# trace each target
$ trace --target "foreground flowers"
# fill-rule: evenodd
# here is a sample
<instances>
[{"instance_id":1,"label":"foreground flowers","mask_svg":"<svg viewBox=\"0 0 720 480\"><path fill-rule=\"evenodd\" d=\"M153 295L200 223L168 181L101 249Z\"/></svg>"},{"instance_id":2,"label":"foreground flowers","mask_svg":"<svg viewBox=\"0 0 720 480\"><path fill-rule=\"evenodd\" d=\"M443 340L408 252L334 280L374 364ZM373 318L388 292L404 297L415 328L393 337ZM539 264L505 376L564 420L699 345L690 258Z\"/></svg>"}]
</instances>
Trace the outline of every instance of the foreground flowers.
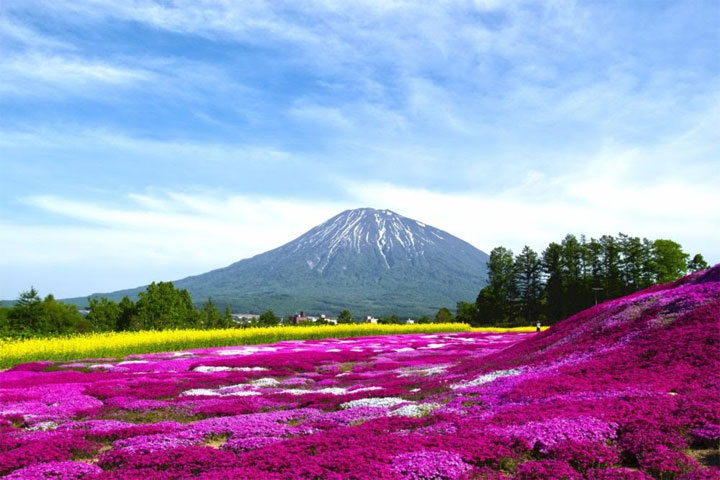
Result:
<instances>
[{"instance_id":1,"label":"foreground flowers","mask_svg":"<svg viewBox=\"0 0 720 480\"><path fill-rule=\"evenodd\" d=\"M708 479L720 477L716 462L720 430L720 268L671 286L659 287L587 310L541 334L442 333L305 341L131 356L120 362L98 359L67 363L42 362L22 365L0 374L0 474L17 479L51 478L116 479L180 478L317 479L458 479L462 478L575 479Z\"/></svg>"}]
</instances>

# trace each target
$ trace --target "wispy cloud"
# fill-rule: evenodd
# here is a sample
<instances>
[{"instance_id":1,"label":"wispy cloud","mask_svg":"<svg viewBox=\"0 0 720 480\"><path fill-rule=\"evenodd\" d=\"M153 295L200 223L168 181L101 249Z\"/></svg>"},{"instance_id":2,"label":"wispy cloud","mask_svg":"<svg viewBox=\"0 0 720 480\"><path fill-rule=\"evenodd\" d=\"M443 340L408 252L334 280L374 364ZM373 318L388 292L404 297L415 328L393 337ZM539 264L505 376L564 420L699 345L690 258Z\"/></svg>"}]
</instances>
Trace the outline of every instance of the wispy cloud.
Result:
<instances>
[{"instance_id":1,"label":"wispy cloud","mask_svg":"<svg viewBox=\"0 0 720 480\"><path fill-rule=\"evenodd\" d=\"M0 177L0 265L14 273L3 276L5 292L32 277L62 279L61 270L83 266L84 283L78 272L72 294L86 293L84 284L109 289L203 271L279 245L341 209L369 205L394 210L441 227L486 250L498 245L539 247L569 231L597 234L620 231L645 236L670 236L718 261L717 172L720 77L715 46L720 40L712 4L690 2L656 4L565 0L456 0L420 3L407 0L312 1L136 0L127 3L107 0L5 0L0 17L0 139L3 173Z\"/></svg>"}]
</instances>

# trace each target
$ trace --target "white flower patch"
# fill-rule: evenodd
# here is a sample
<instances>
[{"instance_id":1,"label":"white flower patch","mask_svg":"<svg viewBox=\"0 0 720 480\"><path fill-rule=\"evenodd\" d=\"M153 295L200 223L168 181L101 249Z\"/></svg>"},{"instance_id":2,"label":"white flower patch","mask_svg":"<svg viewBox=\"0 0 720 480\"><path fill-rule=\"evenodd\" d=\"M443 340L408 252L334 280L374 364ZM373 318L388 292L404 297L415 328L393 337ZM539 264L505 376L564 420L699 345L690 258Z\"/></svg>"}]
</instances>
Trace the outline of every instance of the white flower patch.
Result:
<instances>
[{"instance_id":1,"label":"white flower patch","mask_svg":"<svg viewBox=\"0 0 720 480\"><path fill-rule=\"evenodd\" d=\"M261 394L260 392L249 390L246 390L242 391L238 391L227 393L223 393L222 396L235 396L239 397L252 396L256 396Z\"/></svg>"},{"instance_id":2,"label":"white flower patch","mask_svg":"<svg viewBox=\"0 0 720 480\"><path fill-rule=\"evenodd\" d=\"M254 353L263 352L273 352L278 349L275 347L246 347L239 349L234 349L217 351L216 353L221 356L242 355L250 355Z\"/></svg>"},{"instance_id":3,"label":"white flower patch","mask_svg":"<svg viewBox=\"0 0 720 480\"><path fill-rule=\"evenodd\" d=\"M404 369L399 373L398 377L419 376L428 376L437 375L445 372L450 365L438 365L438 366L419 368L412 368Z\"/></svg>"},{"instance_id":4,"label":"white flower patch","mask_svg":"<svg viewBox=\"0 0 720 480\"><path fill-rule=\"evenodd\" d=\"M278 380L270 377L265 377L252 381L251 384L253 385L261 387L273 387L279 385L280 383Z\"/></svg>"},{"instance_id":5,"label":"white flower patch","mask_svg":"<svg viewBox=\"0 0 720 480\"><path fill-rule=\"evenodd\" d=\"M126 365L139 364L143 364L150 363L146 360L126 360L128 361L123 361L116 364L119 365Z\"/></svg>"},{"instance_id":6,"label":"white flower patch","mask_svg":"<svg viewBox=\"0 0 720 480\"><path fill-rule=\"evenodd\" d=\"M389 415L394 416L420 417L424 416L428 414L434 410L441 407L441 405L436 403L425 403L423 404L411 404L403 406L389 413Z\"/></svg>"},{"instance_id":7,"label":"white flower patch","mask_svg":"<svg viewBox=\"0 0 720 480\"><path fill-rule=\"evenodd\" d=\"M438 343L432 343L420 348L421 349L438 349L443 348L448 344Z\"/></svg>"},{"instance_id":8,"label":"white flower patch","mask_svg":"<svg viewBox=\"0 0 720 480\"><path fill-rule=\"evenodd\" d=\"M261 393L253 390L245 390L233 391L231 390L245 385L239 385L237 386L224 387L216 390L210 389L192 389L181 393L181 396L236 396L240 397L247 396L257 396Z\"/></svg>"},{"instance_id":9,"label":"white flower patch","mask_svg":"<svg viewBox=\"0 0 720 480\"><path fill-rule=\"evenodd\" d=\"M416 349L409 347L403 347L405 348L394 349L394 351L399 353L402 352L406 352L413 351Z\"/></svg>"},{"instance_id":10,"label":"white flower patch","mask_svg":"<svg viewBox=\"0 0 720 480\"><path fill-rule=\"evenodd\" d=\"M383 388L384 387L374 386L367 386L369 387L353 388L351 387L348 391L348 393L354 393L368 391L373 391L382 390Z\"/></svg>"},{"instance_id":11,"label":"white flower patch","mask_svg":"<svg viewBox=\"0 0 720 480\"><path fill-rule=\"evenodd\" d=\"M108 363L104 363L102 364L94 364L89 366L88 368L93 369L111 369L115 366L112 364Z\"/></svg>"},{"instance_id":12,"label":"white flower patch","mask_svg":"<svg viewBox=\"0 0 720 480\"><path fill-rule=\"evenodd\" d=\"M346 402L341 404L339 407L345 409L359 407L384 407L389 408L400 404L411 403L407 400L397 397L371 397L369 398L359 399Z\"/></svg>"},{"instance_id":13,"label":"white flower patch","mask_svg":"<svg viewBox=\"0 0 720 480\"><path fill-rule=\"evenodd\" d=\"M341 395L346 393L346 389L339 387L328 387L322 389L316 390L294 389L286 389L281 393L286 393L294 395L317 394L322 394Z\"/></svg>"},{"instance_id":14,"label":"white flower patch","mask_svg":"<svg viewBox=\"0 0 720 480\"><path fill-rule=\"evenodd\" d=\"M326 349L325 352L342 352L342 350L340 349L334 348L330 348L332 349Z\"/></svg>"},{"instance_id":15,"label":"white flower patch","mask_svg":"<svg viewBox=\"0 0 720 480\"><path fill-rule=\"evenodd\" d=\"M185 391L180 394L182 396L222 396L218 391L210 389L191 389L186 391Z\"/></svg>"},{"instance_id":16,"label":"white flower patch","mask_svg":"<svg viewBox=\"0 0 720 480\"><path fill-rule=\"evenodd\" d=\"M27 430L32 431L47 431L56 429L58 426L58 424L52 421L48 421L44 422L40 422L27 428Z\"/></svg>"},{"instance_id":17,"label":"white flower patch","mask_svg":"<svg viewBox=\"0 0 720 480\"><path fill-rule=\"evenodd\" d=\"M189 357L194 356L194 354L190 352L173 352L171 356L174 357Z\"/></svg>"},{"instance_id":18,"label":"white flower patch","mask_svg":"<svg viewBox=\"0 0 720 480\"><path fill-rule=\"evenodd\" d=\"M480 376L475 379L468 382L457 384L451 386L452 389L458 389L478 386L487 383L491 382L499 378L514 376L516 376L522 373L520 369L510 369L506 370L500 370L486 374Z\"/></svg>"},{"instance_id":19,"label":"white flower patch","mask_svg":"<svg viewBox=\"0 0 720 480\"><path fill-rule=\"evenodd\" d=\"M267 371L269 368L261 367L238 367L216 366L198 366L193 369L194 372L209 373L215 372L238 371L244 372L257 371Z\"/></svg>"},{"instance_id":20,"label":"white flower patch","mask_svg":"<svg viewBox=\"0 0 720 480\"><path fill-rule=\"evenodd\" d=\"M349 393L354 393L358 392L369 391L382 390L382 387L374 386L368 387L363 387L350 390L346 388L340 387L327 387L322 389L316 390L294 389L286 389L281 393L287 393L295 395L316 394L320 394L343 395Z\"/></svg>"}]
</instances>

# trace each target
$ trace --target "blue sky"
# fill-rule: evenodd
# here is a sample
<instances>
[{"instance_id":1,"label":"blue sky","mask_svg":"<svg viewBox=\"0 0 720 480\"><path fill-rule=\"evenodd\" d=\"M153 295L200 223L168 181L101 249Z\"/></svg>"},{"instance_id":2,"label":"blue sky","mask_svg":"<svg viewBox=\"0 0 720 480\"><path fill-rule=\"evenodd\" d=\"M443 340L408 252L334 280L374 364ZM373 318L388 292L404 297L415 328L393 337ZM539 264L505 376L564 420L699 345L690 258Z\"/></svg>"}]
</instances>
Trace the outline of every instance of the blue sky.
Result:
<instances>
[{"instance_id":1,"label":"blue sky","mask_svg":"<svg viewBox=\"0 0 720 480\"><path fill-rule=\"evenodd\" d=\"M0 12L0 298L13 298L31 285L61 297L83 295L198 274L281 245L343 209L361 207L387 208L446 230L487 251L500 244L519 250L525 243L539 250L569 232L596 235L620 233L677 240L691 253L702 252L711 263L720 260L720 4L713 0L679 1L466 0L462 1L312 0L307 2L191 0L2 0Z\"/></svg>"}]
</instances>

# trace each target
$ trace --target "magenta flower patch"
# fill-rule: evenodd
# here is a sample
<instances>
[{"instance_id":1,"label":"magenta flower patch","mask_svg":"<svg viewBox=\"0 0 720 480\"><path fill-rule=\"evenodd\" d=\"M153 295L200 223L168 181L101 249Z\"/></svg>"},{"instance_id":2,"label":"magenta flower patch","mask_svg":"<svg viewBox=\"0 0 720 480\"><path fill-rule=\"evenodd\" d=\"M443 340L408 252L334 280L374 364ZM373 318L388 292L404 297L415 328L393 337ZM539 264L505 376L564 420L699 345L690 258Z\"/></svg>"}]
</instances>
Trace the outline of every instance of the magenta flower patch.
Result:
<instances>
[{"instance_id":1,"label":"magenta flower patch","mask_svg":"<svg viewBox=\"0 0 720 480\"><path fill-rule=\"evenodd\" d=\"M160 479L394 479L443 480L466 479L707 480L720 478L716 455L720 439L720 276L711 272L605 303L578 314L540 334L501 334L475 333L391 336L290 342L132 356L126 360L94 359L66 363L36 362L0 372L0 475L10 479L83 479L87 480Z\"/></svg>"}]
</instances>

